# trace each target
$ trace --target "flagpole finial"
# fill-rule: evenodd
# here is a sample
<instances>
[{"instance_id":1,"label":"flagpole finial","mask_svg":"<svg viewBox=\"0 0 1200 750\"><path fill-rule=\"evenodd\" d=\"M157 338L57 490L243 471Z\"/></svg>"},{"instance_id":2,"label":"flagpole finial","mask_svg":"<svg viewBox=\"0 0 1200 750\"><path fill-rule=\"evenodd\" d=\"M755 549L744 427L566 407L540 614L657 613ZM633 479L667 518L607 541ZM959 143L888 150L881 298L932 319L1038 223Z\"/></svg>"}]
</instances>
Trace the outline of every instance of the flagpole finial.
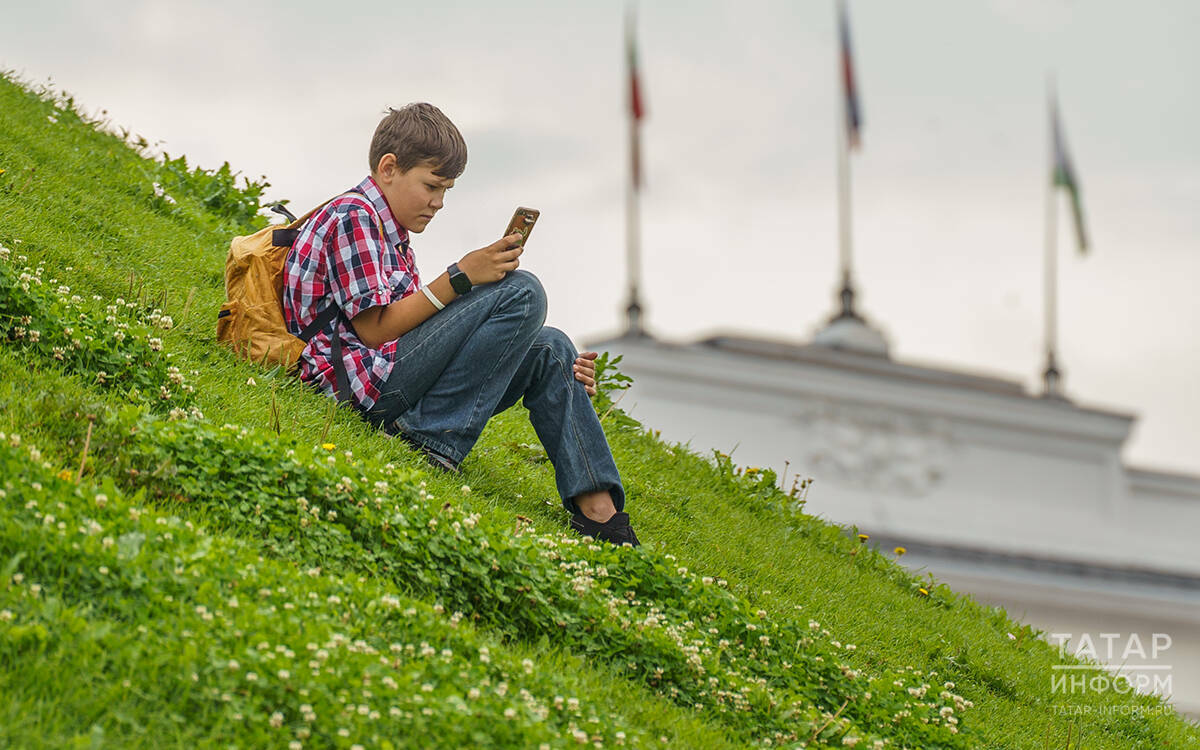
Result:
<instances>
[{"instance_id":1,"label":"flagpole finial","mask_svg":"<svg viewBox=\"0 0 1200 750\"><path fill-rule=\"evenodd\" d=\"M862 320L854 308L855 291L849 270L847 269L843 275L843 282L839 294L841 305L841 311L834 319L843 319L847 318L857 320Z\"/></svg>"},{"instance_id":2,"label":"flagpole finial","mask_svg":"<svg viewBox=\"0 0 1200 750\"><path fill-rule=\"evenodd\" d=\"M646 333L643 321L643 309L635 293L631 298L626 308L627 325L624 336L637 338L646 337Z\"/></svg>"},{"instance_id":3,"label":"flagpole finial","mask_svg":"<svg viewBox=\"0 0 1200 750\"><path fill-rule=\"evenodd\" d=\"M1055 353L1051 351L1047 353L1047 363L1045 371L1043 373L1043 381L1044 385L1042 397L1048 399L1052 399L1064 401L1068 400L1064 394L1062 384L1062 374L1057 366Z\"/></svg>"}]
</instances>

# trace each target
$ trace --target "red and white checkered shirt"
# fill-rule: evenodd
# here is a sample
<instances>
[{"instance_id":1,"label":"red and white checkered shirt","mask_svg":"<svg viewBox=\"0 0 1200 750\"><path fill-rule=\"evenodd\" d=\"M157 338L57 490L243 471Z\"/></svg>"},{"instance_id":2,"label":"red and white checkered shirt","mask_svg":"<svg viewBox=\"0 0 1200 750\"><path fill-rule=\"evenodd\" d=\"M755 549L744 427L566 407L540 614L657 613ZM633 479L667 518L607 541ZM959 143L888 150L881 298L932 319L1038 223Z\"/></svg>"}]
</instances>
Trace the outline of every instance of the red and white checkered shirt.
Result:
<instances>
[{"instance_id":1,"label":"red and white checkered shirt","mask_svg":"<svg viewBox=\"0 0 1200 750\"><path fill-rule=\"evenodd\" d=\"M354 403L364 410L373 407L394 365L395 341L388 342L378 349L367 347L357 336L348 321L362 311L406 297L419 288L420 280L406 230L397 224L386 201L374 180L368 176L352 191L362 195L338 197L314 213L304 224L285 260L283 285L284 316L290 333L297 335L331 304L340 307L344 317L337 318L337 329L341 338L342 355ZM313 337L300 355L300 378L316 385L329 395L336 394L330 323L330 328ZM380 236L376 215L382 224L384 236Z\"/></svg>"}]
</instances>

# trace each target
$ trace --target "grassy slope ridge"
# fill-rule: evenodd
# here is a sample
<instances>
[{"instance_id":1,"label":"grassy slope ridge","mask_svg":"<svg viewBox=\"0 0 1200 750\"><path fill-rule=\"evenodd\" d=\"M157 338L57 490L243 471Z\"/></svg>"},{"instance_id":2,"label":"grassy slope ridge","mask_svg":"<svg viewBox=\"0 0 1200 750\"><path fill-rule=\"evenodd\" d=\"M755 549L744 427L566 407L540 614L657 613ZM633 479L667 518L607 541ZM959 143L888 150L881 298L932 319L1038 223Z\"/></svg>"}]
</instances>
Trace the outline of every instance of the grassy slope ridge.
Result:
<instances>
[{"instance_id":1,"label":"grassy slope ridge","mask_svg":"<svg viewBox=\"0 0 1200 750\"><path fill-rule=\"evenodd\" d=\"M128 330L161 339L195 392L174 389L179 408L203 411L204 420L166 421L170 405L154 398L156 378L171 378L157 352L139 349L127 376L149 378L135 393L104 379L128 363L55 350L12 333L19 320L0 320L0 432L22 434L22 445L1 440L0 657L0 744L152 746L217 743L350 747L356 741L526 746L588 743L701 747L812 740L810 746L858 745L1029 748L1070 747L1197 747L1200 734L1150 698L1109 693L1078 696L1052 695L1049 680L1059 654L998 612L914 579L875 552L863 551L838 528L793 513L771 483L665 445L615 411L606 421L644 550L611 550L554 542L563 525L549 466L519 408L493 421L459 478L426 474L416 457L288 380L236 361L213 345L214 311L223 300L223 255L241 208L219 180L182 180L52 101L0 80L0 244L27 258L47 286L69 284L103 331L104 305L119 296L164 308L176 326L148 334L135 310ZM962 733L862 730L903 709L924 679L975 704L961 711ZM326 478L322 442L338 446L328 457L350 479L385 483L378 508L359 507L339 477ZM89 414L99 416L89 445L93 459L79 484L56 473L78 466ZM298 480L322 513L297 510ZM34 442L50 469L29 457ZM745 635L752 624L768 642Z\"/></svg>"}]
</instances>

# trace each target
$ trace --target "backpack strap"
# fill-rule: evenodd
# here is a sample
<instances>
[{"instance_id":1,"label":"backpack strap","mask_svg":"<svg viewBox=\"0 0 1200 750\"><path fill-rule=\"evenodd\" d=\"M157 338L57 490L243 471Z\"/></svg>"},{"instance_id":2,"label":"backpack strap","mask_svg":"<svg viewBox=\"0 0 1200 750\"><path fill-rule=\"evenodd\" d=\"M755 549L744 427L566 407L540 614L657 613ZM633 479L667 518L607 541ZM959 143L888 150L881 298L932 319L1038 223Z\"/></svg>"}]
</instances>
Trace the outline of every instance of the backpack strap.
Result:
<instances>
[{"instance_id":1,"label":"backpack strap","mask_svg":"<svg viewBox=\"0 0 1200 750\"><path fill-rule=\"evenodd\" d=\"M273 230L272 235L272 245L278 247L291 247L295 242L303 226L311 216L333 201L341 197L352 196L360 197L367 201L371 212L375 217L377 227L382 238L385 234L381 218L368 199L361 193L349 191L333 197L312 209L286 226Z\"/></svg>"},{"instance_id":2,"label":"backpack strap","mask_svg":"<svg viewBox=\"0 0 1200 750\"><path fill-rule=\"evenodd\" d=\"M340 321L346 319L336 302L332 302L329 306L316 316L302 331L299 338L307 344L315 335L326 328L331 321L337 320L330 335L331 339L331 355L334 372L335 388L335 396L338 402L346 403L351 402L351 392L348 375L343 359L340 332ZM338 198L353 195L367 200L370 212L374 215L381 238L385 235L380 215L361 193L351 191L334 197L313 209L284 229L275 230L273 234L273 243L277 246L289 246L293 244L302 226L314 213ZM282 238L287 240L286 245L279 242L281 232L292 233Z\"/></svg>"}]
</instances>

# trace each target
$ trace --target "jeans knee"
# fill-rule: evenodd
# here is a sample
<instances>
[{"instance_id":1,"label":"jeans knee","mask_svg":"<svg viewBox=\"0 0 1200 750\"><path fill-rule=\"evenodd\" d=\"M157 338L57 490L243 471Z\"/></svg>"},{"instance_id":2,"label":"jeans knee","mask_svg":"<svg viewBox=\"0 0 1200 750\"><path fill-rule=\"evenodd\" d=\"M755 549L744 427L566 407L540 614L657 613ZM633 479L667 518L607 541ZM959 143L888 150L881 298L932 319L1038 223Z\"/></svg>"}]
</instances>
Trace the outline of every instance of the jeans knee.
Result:
<instances>
[{"instance_id":1,"label":"jeans knee","mask_svg":"<svg viewBox=\"0 0 1200 750\"><path fill-rule=\"evenodd\" d=\"M538 337L538 342L548 347L563 361L573 363L578 354L570 338L562 330L549 326L543 326Z\"/></svg>"},{"instance_id":2,"label":"jeans knee","mask_svg":"<svg viewBox=\"0 0 1200 750\"><path fill-rule=\"evenodd\" d=\"M529 319L540 326L544 323L547 311L547 298L545 290L540 281L533 273L518 269L508 273L503 282L516 294L526 296L531 303L529 311Z\"/></svg>"}]
</instances>

